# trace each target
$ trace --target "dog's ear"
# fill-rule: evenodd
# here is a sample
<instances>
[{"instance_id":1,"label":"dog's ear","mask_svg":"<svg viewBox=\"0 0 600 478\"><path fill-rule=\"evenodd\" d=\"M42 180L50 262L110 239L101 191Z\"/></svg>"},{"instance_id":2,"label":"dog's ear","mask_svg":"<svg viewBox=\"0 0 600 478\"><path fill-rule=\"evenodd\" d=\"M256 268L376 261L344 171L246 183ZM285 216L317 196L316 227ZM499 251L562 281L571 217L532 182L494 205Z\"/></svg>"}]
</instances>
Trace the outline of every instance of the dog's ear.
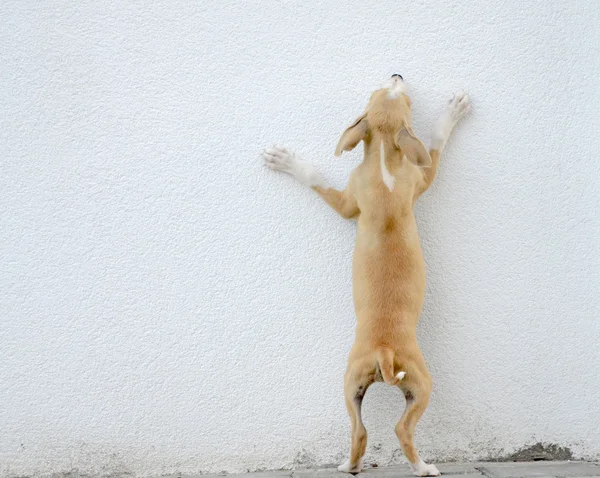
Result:
<instances>
[{"instance_id":1,"label":"dog's ear","mask_svg":"<svg viewBox=\"0 0 600 478\"><path fill-rule=\"evenodd\" d=\"M396 145L412 163L422 168L431 167L432 161L429 153L421 141L417 138L412 129L405 121L403 126L397 134L396 137Z\"/></svg>"},{"instance_id":2,"label":"dog's ear","mask_svg":"<svg viewBox=\"0 0 600 478\"><path fill-rule=\"evenodd\" d=\"M341 156L343 151L352 151L360 141L363 140L367 133L368 129L368 125L366 117L366 113L365 113L358 118L357 118L353 124L344 131L337 145L335 152L335 156Z\"/></svg>"}]
</instances>

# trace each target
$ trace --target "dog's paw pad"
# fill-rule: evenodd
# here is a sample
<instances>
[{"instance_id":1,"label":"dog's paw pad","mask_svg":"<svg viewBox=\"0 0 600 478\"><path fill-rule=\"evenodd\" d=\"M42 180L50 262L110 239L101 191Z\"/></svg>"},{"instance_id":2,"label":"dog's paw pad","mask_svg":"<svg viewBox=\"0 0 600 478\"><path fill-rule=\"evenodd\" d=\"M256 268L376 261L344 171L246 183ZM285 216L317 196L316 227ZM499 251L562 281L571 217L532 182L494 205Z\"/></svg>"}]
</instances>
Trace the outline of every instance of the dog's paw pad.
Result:
<instances>
[{"instance_id":1,"label":"dog's paw pad","mask_svg":"<svg viewBox=\"0 0 600 478\"><path fill-rule=\"evenodd\" d=\"M440 476L441 474L435 465L431 464L427 464L422 462L413 470L413 475L423 477L430 476Z\"/></svg>"},{"instance_id":2,"label":"dog's paw pad","mask_svg":"<svg viewBox=\"0 0 600 478\"><path fill-rule=\"evenodd\" d=\"M446 110L448 114L452 119L455 123L459 120L470 111L471 107L469 95L464 92L465 91L461 91L454 94L452 98L448 102L447 108Z\"/></svg>"},{"instance_id":3,"label":"dog's paw pad","mask_svg":"<svg viewBox=\"0 0 600 478\"><path fill-rule=\"evenodd\" d=\"M265 149L262 154L262 156L267 166L272 169L284 171L289 171L295 159L295 154L286 148L278 146L274 146Z\"/></svg>"},{"instance_id":4,"label":"dog's paw pad","mask_svg":"<svg viewBox=\"0 0 600 478\"><path fill-rule=\"evenodd\" d=\"M358 463L354 464L354 465L350 463L350 460L348 460L343 464L337 467L338 471L346 473L359 473L362 471L363 467L362 458Z\"/></svg>"}]
</instances>

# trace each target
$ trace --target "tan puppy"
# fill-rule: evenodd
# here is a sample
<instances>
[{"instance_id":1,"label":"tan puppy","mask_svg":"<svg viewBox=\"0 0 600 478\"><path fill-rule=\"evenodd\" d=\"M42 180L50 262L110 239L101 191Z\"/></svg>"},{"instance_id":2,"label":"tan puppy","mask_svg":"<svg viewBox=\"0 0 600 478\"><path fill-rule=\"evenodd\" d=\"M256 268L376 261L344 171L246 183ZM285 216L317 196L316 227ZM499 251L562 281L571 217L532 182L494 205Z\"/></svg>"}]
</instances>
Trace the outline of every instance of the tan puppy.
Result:
<instances>
[{"instance_id":1,"label":"tan puppy","mask_svg":"<svg viewBox=\"0 0 600 478\"><path fill-rule=\"evenodd\" d=\"M362 470L362 458L366 450L367 433L361 418L361 404L366 391L373 382L380 381L400 387L406 399L406 410L394 429L415 476L436 476L440 474L436 467L421 460L413 442L415 426L427 407L432 387L432 381L416 339L416 327L423 304L425 288L425 269L413 209L416 200L431 184L435 176L441 151L458 120L470 109L468 95L456 93L446 106L434 129L431 148L429 152L411 129L411 104L401 75L394 75L383 87L372 94L366 110L342 135L335 152L336 156L351 150L362 140L364 144L364 160L351 174L347 188L343 192L329 187L313 166L299 159L287 149L279 147L268 148L262 153L268 167L286 172L313 189L334 209L345 218L356 218L358 222L356 243L353 260L353 295L357 319L356 339L350 353L344 384L345 400L351 423L351 448L349 460L337 469L355 474Z\"/></svg>"}]
</instances>

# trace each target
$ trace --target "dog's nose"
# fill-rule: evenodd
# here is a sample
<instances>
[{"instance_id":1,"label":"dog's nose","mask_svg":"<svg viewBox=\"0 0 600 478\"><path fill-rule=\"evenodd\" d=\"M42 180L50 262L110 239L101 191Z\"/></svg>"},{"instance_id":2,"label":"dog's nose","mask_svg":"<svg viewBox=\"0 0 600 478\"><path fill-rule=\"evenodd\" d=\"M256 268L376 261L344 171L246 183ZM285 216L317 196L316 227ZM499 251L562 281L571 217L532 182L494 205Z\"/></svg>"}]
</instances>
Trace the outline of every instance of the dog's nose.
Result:
<instances>
[{"instance_id":1,"label":"dog's nose","mask_svg":"<svg viewBox=\"0 0 600 478\"><path fill-rule=\"evenodd\" d=\"M399 77L401 81L402 80L403 82L403 77L399 74L394 74L393 73L392 78L395 77Z\"/></svg>"}]
</instances>

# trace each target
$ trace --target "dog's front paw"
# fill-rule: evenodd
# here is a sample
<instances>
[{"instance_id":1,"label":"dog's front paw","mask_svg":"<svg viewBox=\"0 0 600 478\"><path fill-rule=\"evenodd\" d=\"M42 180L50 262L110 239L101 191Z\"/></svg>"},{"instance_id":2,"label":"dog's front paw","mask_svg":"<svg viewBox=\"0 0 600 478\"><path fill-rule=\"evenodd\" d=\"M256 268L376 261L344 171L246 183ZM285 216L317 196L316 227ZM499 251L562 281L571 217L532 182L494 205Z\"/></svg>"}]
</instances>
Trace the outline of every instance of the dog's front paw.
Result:
<instances>
[{"instance_id":1,"label":"dog's front paw","mask_svg":"<svg viewBox=\"0 0 600 478\"><path fill-rule=\"evenodd\" d=\"M357 463L353 465L350 461L349 458L345 463L341 465L337 468L340 472L356 474L361 472L363 469L363 462L361 458Z\"/></svg>"},{"instance_id":2,"label":"dog's front paw","mask_svg":"<svg viewBox=\"0 0 600 478\"><path fill-rule=\"evenodd\" d=\"M295 154L286 148L279 146L273 146L275 147L266 148L262 153L265 163L269 168L286 172L291 174L294 170L294 167L297 161Z\"/></svg>"},{"instance_id":3,"label":"dog's front paw","mask_svg":"<svg viewBox=\"0 0 600 478\"><path fill-rule=\"evenodd\" d=\"M427 464L421 460L417 465L411 465L411 467L415 476L423 477L428 476L440 476L441 474L435 465L431 464Z\"/></svg>"},{"instance_id":4,"label":"dog's front paw","mask_svg":"<svg viewBox=\"0 0 600 478\"><path fill-rule=\"evenodd\" d=\"M469 112L471 108L469 96L464 91L460 91L455 93L452 98L448 101L445 112L452 124L454 125L464 116Z\"/></svg>"},{"instance_id":5,"label":"dog's front paw","mask_svg":"<svg viewBox=\"0 0 600 478\"><path fill-rule=\"evenodd\" d=\"M436 150L442 151L453 129L459 120L469 112L471 108L469 96L462 91L453 95L451 99L447 103L441 115L437 121L433 133L431 147Z\"/></svg>"},{"instance_id":6,"label":"dog's front paw","mask_svg":"<svg viewBox=\"0 0 600 478\"><path fill-rule=\"evenodd\" d=\"M270 148L266 148L262 154L266 165L272 169L282 171L292 175L301 183L311 187L317 186L323 188L328 188L327 184L312 165L298 158L295 153L281 146L275 146Z\"/></svg>"}]
</instances>

